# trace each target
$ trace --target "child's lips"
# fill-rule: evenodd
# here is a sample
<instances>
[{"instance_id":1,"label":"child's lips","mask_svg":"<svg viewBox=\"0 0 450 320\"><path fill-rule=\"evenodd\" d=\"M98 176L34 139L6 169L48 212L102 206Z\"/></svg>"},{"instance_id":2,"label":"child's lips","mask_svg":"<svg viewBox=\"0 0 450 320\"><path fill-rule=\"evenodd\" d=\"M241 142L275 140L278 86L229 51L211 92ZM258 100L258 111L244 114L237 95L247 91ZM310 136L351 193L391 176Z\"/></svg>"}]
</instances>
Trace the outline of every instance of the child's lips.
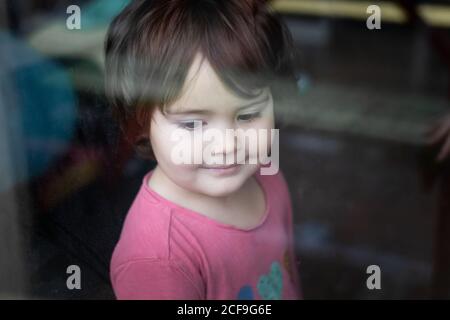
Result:
<instances>
[{"instance_id":1,"label":"child's lips","mask_svg":"<svg viewBox=\"0 0 450 320\"><path fill-rule=\"evenodd\" d=\"M224 176L231 175L235 174L239 172L242 165L240 164L233 164L231 165L227 165L203 166L202 168L207 170L211 173L218 176Z\"/></svg>"},{"instance_id":2,"label":"child's lips","mask_svg":"<svg viewBox=\"0 0 450 320\"><path fill-rule=\"evenodd\" d=\"M211 173L217 176L227 176L237 174L241 169L243 165L247 163L247 162L249 158L248 154L243 162L243 163L222 164L216 165L204 165L200 168L208 170Z\"/></svg>"},{"instance_id":3,"label":"child's lips","mask_svg":"<svg viewBox=\"0 0 450 320\"><path fill-rule=\"evenodd\" d=\"M205 165L201 166L201 168L208 169L221 170L225 170L240 166L243 164L244 164L248 163L249 157L248 155L247 155L242 163L223 164L213 165Z\"/></svg>"},{"instance_id":4,"label":"child's lips","mask_svg":"<svg viewBox=\"0 0 450 320\"><path fill-rule=\"evenodd\" d=\"M201 168L210 169L223 169L223 170L232 168L240 165L238 164L233 164L229 165L225 165L209 166L204 166Z\"/></svg>"}]
</instances>

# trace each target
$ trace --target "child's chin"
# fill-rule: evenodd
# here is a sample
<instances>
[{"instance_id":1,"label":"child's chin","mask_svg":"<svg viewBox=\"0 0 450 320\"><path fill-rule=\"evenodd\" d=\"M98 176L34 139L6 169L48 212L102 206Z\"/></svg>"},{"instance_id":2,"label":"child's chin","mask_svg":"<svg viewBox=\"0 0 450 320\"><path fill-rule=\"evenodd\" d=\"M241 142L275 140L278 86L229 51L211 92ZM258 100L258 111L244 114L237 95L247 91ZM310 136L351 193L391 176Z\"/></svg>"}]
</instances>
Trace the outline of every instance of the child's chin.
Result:
<instances>
[{"instance_id":1,"label":"child's chin","mask_svg":"<svg viewBox=\"0 0 450 320\"><path fill-rule=\"evenodd\" d=\"M236 176L237 177L229 178L227 182L221 181L210 181L207 185L203 186L203 193L211 197L223 197L231 194L237 191L241 188L245 181L245 180L241 175L240 177Z\"/></svg>"}]
</instances>

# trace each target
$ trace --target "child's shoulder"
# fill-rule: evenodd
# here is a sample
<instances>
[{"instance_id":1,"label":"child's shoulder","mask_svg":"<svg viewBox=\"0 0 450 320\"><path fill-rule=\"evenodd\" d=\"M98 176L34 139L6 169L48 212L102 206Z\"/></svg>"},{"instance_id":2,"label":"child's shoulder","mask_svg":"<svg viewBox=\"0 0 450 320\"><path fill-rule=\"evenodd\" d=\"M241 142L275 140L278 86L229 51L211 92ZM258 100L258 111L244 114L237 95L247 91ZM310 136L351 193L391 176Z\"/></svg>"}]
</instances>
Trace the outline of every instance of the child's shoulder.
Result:
<instances>
[{"instance_id":1,"label":"child's shoulder","mask_svg":"<svg viewBox=\"0 0 450 320\"><path fill-rule=\"evenodd\" d=\"M134 260L147 259L153 259L168 260L170 251L168 239L170 234L171 220L171 213L169 209L151 198L146 192L146 188L142 184L127 214L122 227L120 238L115 248L113 255L113 263L118 264Z\"/></svg>"}]
</instances>

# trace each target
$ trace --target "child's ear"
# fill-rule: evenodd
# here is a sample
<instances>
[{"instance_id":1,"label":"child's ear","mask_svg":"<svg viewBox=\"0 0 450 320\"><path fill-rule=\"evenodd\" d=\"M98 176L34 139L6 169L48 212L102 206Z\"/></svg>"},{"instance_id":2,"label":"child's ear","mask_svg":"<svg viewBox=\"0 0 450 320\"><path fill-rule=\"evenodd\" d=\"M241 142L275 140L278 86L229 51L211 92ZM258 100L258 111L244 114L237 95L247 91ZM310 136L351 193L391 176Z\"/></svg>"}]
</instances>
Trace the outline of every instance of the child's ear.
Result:
<instances>
[{"instance_id":1,"label":"child's ear","mask_svg":"<svg viewBox=\"0 0 450 320\"><path fill-rule=\"evenodd\" d=\"M134 147L138 154L139 155L144 158L149 159L155 160L155 159L152 148L151 147L150 139L148 135L141 135L137 137L137 139L134 144Z\"/></svg>"},{"instance_id":2,"label":"child's ear","mask_svg":"<svg viewBox=\"0 0 450 320\"><path fill-rule=\"evenodd\" d=\"M149 126L150 122L148 113L148 109L138 108L135 113L134 116L130 117L124 124L122 128L125 136L128 141L134 145L144 145L149 138Z\"/></svg>"},{"instance_id":3,"label":"child's ear","mask_svg":"<svg viewBox=\"0 0 450 320\"><path fill-rule=\"evenodd\" d=\"M150 140L148 134L140 134L137 136L136 137L134 142L135 146L140 147L147 147L149 144Z\"/></svg>"}]
</instances>

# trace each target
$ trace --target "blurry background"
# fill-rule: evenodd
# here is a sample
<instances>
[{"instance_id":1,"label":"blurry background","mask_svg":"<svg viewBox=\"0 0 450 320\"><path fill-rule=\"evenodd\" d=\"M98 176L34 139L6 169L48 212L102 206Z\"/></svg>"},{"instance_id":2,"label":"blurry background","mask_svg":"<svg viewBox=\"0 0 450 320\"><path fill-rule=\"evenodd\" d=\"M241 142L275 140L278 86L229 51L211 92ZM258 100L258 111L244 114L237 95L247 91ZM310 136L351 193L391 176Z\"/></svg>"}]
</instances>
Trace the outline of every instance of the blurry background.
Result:
<instances>
[{"instance_id":1,"label":"blurry background","mask_svg":"<svg viewBox=\"0 0 450 320\"><path fill-rule=\"evenodd\" d=\"M279 108L281 151L281 167L289 183L295 212L296 251L299 258L304 297L308 299L409 299L450 298L450 160L435 162L440 145L426 145L424 134L429 127L450 112L450 3L446 1L373 1L277 0L272 4L289 26L295 40L300 99L289 108ZM127 4L128 0L67 1L63 0L2 0L0 4L0 297L74 299L114 298L109 281L109 261L127 211L141 183L143 175L155 164L139 159L119 135L103 96L103 40L108 23ZM82 290L67 290L68 265L79 265L82 272ZM381 29L369 30L366 25L367 7L375 3L381 7ZM380 265L382 290L367 290L368 265ZM67 7L77 4L81 10L81 30L66 28Z\"/></svg>"}]
</instances>

